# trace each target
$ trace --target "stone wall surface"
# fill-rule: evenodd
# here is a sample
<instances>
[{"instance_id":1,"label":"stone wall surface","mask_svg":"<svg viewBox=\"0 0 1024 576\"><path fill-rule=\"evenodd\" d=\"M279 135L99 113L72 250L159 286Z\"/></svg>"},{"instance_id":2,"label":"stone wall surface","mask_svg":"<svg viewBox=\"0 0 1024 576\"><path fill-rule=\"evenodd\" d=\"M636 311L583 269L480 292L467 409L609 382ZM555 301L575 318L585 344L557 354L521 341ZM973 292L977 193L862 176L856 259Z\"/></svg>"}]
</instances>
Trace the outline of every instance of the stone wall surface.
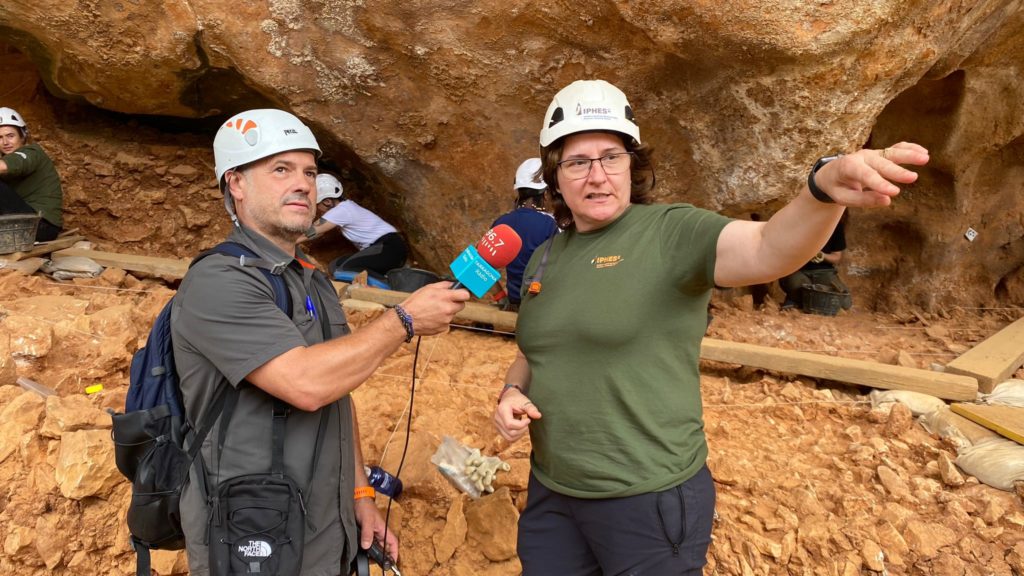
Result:
<instances>
[{"instance_id":1,"label":"stone wall surface","mask_svg":"<svg viewBox=\"0 0 1024 576\"><path fill-rule=\"evenodd\" d=\"M39 0L7 0L0 8L0 28L7 42L32 59L50 93L115 112L189 119L216 118L253 106L272 105L292 110L312 125L353 193L397 223L410 238L420 265L439 270L511 203L510 181L516 164L534 152L543 113L556 90L576 79L601 77L623 87L639 117L644 138L658 148L658 199L684 201L743 217L776 209L791 196L815 158L829 152L915 140L932 149L932 163L891 209L852 214L846 272L870 303L910 302L932 306L988 304L998 299L1024 303L1024 214L1017 199L1024 179L1024 117L1020 69L1024 59L1024 17L1021 0L722 0L715 2L666 0L550 2L317 0L116 2ZM212 181L184 211L187 227L202 225L195 211L221 215ZM981 233L973 243L962 236L969 226ZM907 288L897 292L872 290L895 283ZM109 191L111 202L131 191ZM194 165L205 177L211 166Z\"/></svg>"}]
</instances>

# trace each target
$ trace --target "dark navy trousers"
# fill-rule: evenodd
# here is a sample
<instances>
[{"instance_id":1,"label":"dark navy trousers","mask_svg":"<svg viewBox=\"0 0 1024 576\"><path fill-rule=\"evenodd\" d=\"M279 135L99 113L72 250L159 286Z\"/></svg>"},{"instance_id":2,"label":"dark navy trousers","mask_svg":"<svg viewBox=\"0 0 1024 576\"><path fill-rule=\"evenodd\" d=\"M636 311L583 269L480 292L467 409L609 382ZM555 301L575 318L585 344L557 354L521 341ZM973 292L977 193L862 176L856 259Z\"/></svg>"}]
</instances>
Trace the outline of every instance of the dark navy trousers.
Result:
<instances>
[{"instance_id":1,"label":"dark navy trousers","mask_svg":"<svg viewBox=\"0 0 1024 576\"><path fill-rule=\"evenodd\" d=\"M621 498L599 499L581 499L554 493L530 475L527 505L519 521L518 552L525 576L701 576L710 540L715 504L715 487L709 469L705 466L692 478L679 485L662 491Z\"/></svg>"}]
</instances>

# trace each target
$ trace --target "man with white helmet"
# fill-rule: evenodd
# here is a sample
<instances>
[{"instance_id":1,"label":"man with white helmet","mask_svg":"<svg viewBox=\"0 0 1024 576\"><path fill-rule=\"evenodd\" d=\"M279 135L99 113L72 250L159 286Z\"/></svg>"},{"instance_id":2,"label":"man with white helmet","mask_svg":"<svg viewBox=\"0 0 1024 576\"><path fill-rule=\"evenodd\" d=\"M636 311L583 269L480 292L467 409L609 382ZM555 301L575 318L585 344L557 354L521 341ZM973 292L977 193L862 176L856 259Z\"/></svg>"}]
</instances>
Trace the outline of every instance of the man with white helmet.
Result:
<instances>
[{"instance_id":1,"label":"man with white helmet","mask_svg":"<svg viewBox=\"0 0 1024 576\"><path fill-rule=\"evenodd\" d=\"M29 130L21 115L10 107L0 107L0 214L33 214L38 213L42 215L36 233L36 241L46 241L56 239L62 228L62 190L61 181L51 159L38 144L29 143Z\"/></svg>"},{"instance_id":2,"label":"man with white helmet","mask_svg":"<svg viewBox=\"0 0 1024 576\"><path fill-rule=\"evenodd\" d=\"M890 205L901 185L913 183L918 175L899 164L925 165L930 157L923 147L904 141L883 150L862 150L818 160L792 201L765 222L735 220L688 204L652 204L653 172L652 149L641 141L639 124L623 91L603 80L580 80L558 91L548 109L540 133L542 172L553 198L555 219L562 229L529 263L524 277L532 289L524 293L517 323L518 356L508 370L493 419L498 430L510 442L530 433L531 465L527 504L519 519L518 552L525 576L549 575L648 574L662 576L700 576L706 561L714 516L715 486L708 466L700 387L699 352L707 321L706 311L713 286L732 287L768 282L797 269L823 246L848 205L866 208Z\"/></svg>"},{"instance_id":3,"label":"man with white helmet","mask_svg":"<svg viewBox=\"0 0 1024 576\"><path fill-rule=\"evenodd\" d=\"M222 431L218 422L203 442L201 466L193 466L180 503L191 575L221 575L224 563L242 562L244 573L269 569L270 553L285 546L292 552L293 566L279 566L272 573L317 576L347 574L356 549L384 539L384 522L376 507L362 465L355 411L349 393L365 382L387 357L415 335L442 334L469 296L466 290L452 290L447 282L421 288L388 313L351 333L333 287L296 246L314 218L315 179L320 148L308 127L287 111L263 109L236 114L220 127L214 141L215 171L234 225L228 239L258 254L258 260L211 254L192 267L182 283L171 310L174 354L188 421L198 423L228 386L238 390L230 422ZM203 500L219 493L219 487L269 472L267 463L283 461L283 470L273 474L290 477L299 488L304 536L233 545L219 534L225 528L215 521L222 500ZM283 277L290 293L292 318L274 303L274 290L258 267L268 268ZM252 523L251 532L260 534L278 521L242 510L240 523ZM397 560L399 542L389 530L384 547Z\"/></svg>"},{"instance_id":4,"label":"man with white helmet","mask_svg":"<svg viewBox=\"0 0 1024 576\"><path fill-rule=\"evenodd\" d=\"M343 185L334 174L322 173L316 177L317 205L325 211L306 235L311 239L318 237L335 228L340 229L341 233L358 249L357 253L342 258L332 265L332 273L334 268L355 272L368 270L383 277L391 270L403 266L408 254L407 245L397 229L374 213L350 199L343 199Z\"/></svg>"},{"instance_id":5,"label":"man with white helmet","mask_svg":"<svg viewBox=\"0 0 1024 576\"><path fill-rule=\"evenodd\" d=\"M513 188L517 196L514 209L497 218L492 224L492 228L501 224L509 225L522 238L522 247L516 258L506 266L507 302L503 309L510 311L518 311L521 300L522 279L526 266L535 250L559 231L552 215L546 211L544 201L547 185L540 176L541 158L531 158L522 162L516 172Z\"/></svg>"}]
</instances>

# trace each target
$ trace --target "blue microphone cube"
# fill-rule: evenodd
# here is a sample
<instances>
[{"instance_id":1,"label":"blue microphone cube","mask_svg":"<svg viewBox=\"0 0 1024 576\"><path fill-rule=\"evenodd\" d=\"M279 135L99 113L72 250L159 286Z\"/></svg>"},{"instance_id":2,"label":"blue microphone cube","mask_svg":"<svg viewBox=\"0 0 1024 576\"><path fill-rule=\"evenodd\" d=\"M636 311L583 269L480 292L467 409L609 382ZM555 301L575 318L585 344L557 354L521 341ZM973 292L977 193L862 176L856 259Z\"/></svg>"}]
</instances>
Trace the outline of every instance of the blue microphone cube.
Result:
<instances>
[{"instance_id":1,"label":"blue microphone cube","mask_svg":"<svg viewBox=\"0 0 1024 576\"><path fill-rule=\"evenodd\" d=\"M468 246L450 265L450 270L460 285L466 288L477 298L483 297L487 292L500 278L500 272L495 269L482 258L474 246Z\"/></svg>"}]
</instances>

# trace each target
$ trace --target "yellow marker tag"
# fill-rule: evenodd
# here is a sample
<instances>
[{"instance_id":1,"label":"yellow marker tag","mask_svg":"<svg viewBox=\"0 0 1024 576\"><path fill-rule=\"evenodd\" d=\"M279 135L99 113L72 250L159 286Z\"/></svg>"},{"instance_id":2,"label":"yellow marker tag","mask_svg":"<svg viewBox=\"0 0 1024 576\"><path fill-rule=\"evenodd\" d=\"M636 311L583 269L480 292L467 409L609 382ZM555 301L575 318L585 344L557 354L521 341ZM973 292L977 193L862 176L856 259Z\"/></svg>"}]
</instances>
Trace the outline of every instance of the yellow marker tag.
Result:
<instances>
[{"instance_id":1,"label":"yellow marker tag","mask_svg":"<svg viewBox=\"0 0 1024 576\"><path fill-rule=\"evenodd\" d=\"M86 387L85 390L86 394L94 394L103 390L103 384L96 384Z\"/></svg>"}]
</instances>

